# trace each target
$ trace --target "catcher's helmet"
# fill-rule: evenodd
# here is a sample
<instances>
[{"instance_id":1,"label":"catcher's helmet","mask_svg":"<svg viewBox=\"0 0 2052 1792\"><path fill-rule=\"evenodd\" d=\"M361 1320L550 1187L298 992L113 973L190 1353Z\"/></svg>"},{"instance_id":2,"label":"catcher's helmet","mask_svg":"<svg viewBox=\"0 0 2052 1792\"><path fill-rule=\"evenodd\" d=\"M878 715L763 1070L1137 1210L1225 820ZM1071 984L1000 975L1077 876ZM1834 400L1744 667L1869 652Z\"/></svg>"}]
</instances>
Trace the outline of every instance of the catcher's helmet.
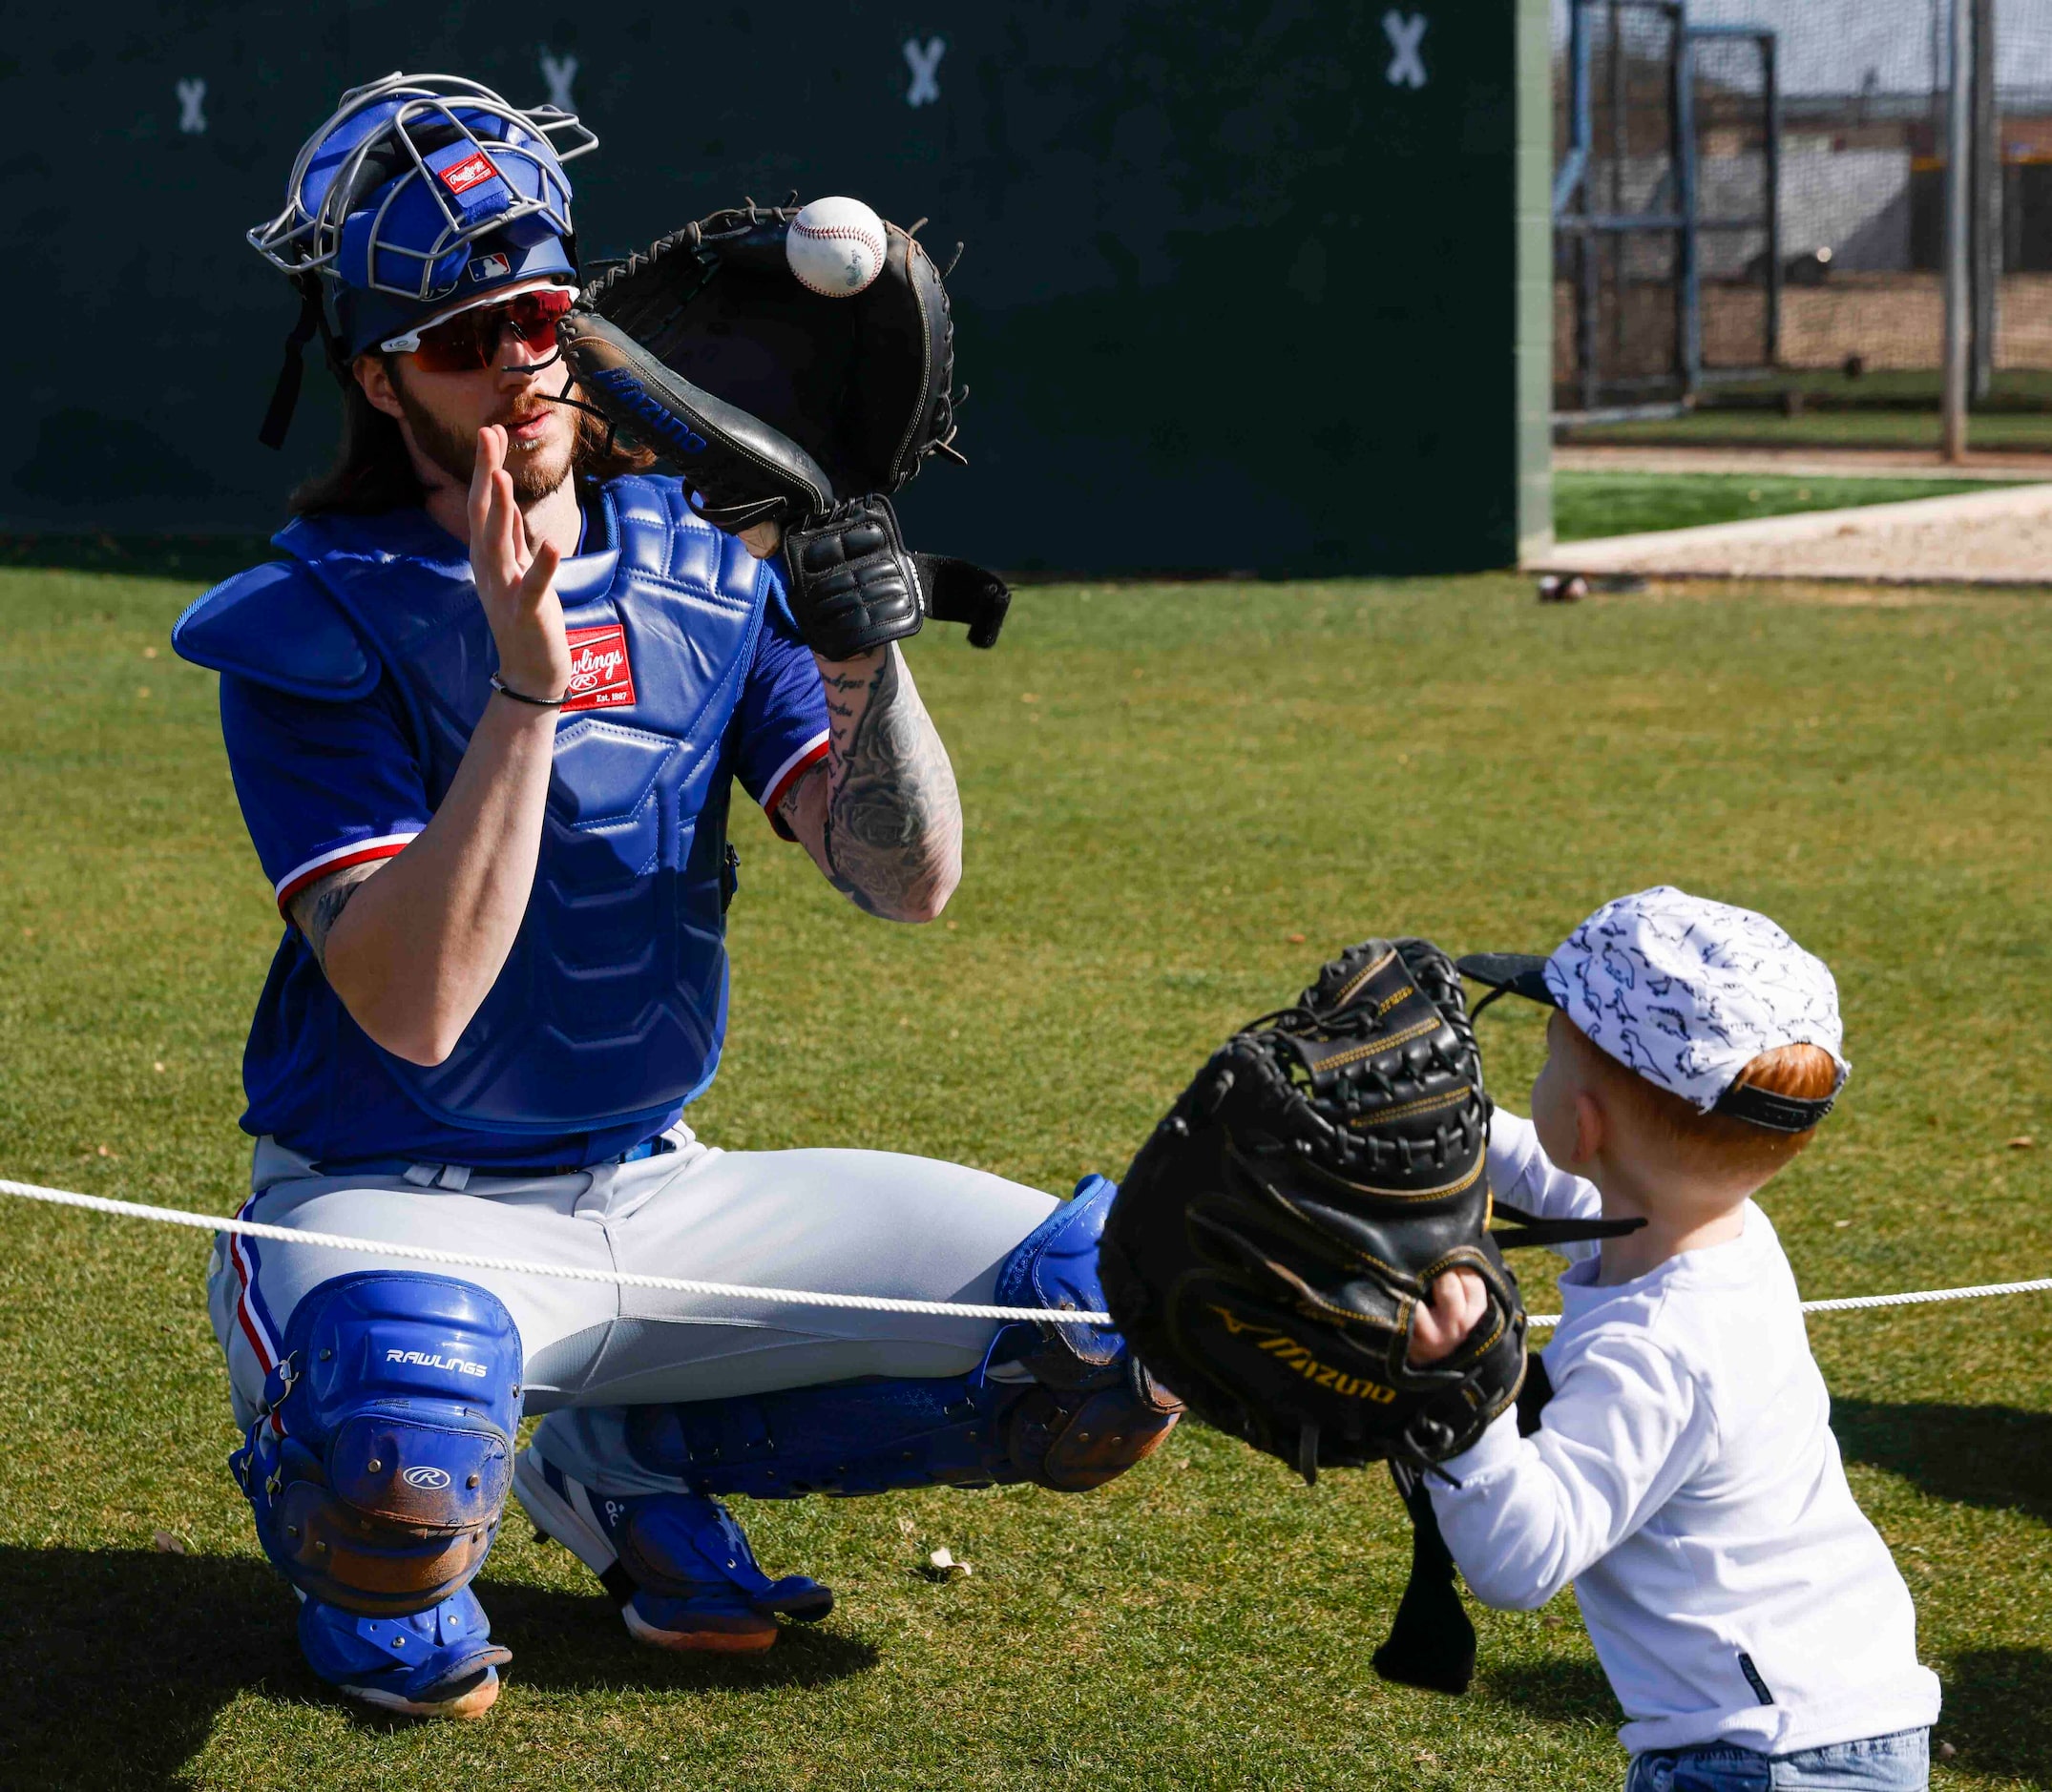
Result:
<instances>
[{"instance_id":1,"label":"catcher's helmet","mask_svg":"<svg viewBox=\"0 0 2052 1792\"><path fill-rule=\"evenodd\" d=\"M597 146L597 138L572 115L552 107L519 110L488 88L457 76L392 74L345 94L334 115L310 136L294 160L283 211L246 234L251 244L298 286L304 306L260 440L281 445L297 396L301 348L319 330L338 375L354 355L499 289L546 278L574 281L576 268L570 186L561 164Z\"/></svg>"}]
</instances>

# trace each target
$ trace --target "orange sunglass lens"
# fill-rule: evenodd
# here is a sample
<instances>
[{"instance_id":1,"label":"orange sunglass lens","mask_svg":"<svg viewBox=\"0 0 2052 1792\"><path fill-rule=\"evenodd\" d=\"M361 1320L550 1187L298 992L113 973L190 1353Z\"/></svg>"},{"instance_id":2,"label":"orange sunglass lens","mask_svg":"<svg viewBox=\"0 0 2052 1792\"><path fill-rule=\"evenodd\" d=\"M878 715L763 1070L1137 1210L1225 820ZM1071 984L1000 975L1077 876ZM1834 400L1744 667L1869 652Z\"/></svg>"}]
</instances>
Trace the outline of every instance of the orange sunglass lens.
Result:
<instances>
[{"instance_id":1,"label":"orange sunglass lens","mask_svg":"<svg viewBox=\"0 0 2052 1792\"><path fill-rule=\"evenodd\" d=\"M568 291L558 288L525 293L503 304L480 307L462 313L420 333L420 347L413 354L418 365L429 371L456 372L479 370L491 366L508 324L531 352L543 352L554 346L555 323L571 309L572 300Z\"/></svg>"}]
</instances>

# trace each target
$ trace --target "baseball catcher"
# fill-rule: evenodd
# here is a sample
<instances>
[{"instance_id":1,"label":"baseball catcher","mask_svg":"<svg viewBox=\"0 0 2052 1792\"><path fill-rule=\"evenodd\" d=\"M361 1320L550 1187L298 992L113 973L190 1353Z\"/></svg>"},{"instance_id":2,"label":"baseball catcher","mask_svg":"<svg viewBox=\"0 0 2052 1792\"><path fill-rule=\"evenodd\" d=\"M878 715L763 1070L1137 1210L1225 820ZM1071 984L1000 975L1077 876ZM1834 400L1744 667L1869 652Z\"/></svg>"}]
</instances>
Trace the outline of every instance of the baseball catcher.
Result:
<instances>
[{"instance_id":1,"label":"baseball catcher","mask_svg":"<svg viewBox=\"0 0 2052 1792\"><path fill-rule=\"evenodd\" d=\"M1527 1375L1524 1310L1501 1249L1607 1235L1630 1224L1543 1221L1493 1202L1485 1157L1490 1108L1458 976L1449 958L1425 939L1372 940L1343 952L1290 1007L1248 1024L1211 1057L1136 1156L1107 1220L1099 1265L1111 1313L1145 1365L1199 1416L1314 1479L1319 1469L1390 1461L1413 1514L1423 1506L1418 1478L1468 1448L1518 1398ZM1390 1678L1438 1680L1441 1626L1465 1624L1435 1529L1421 1532L1415 1584L1375 1665ZM1455 1269L1472 1272L1481 1296L1461 1341L1427 1365L1413 1360L1413 1342L1438 1324L1433 1286ZM1492 1233L1493 1217L1518 1223Z\"/></svg>"},{"instance_id":2,"label":"baseball catcher","mask_svg":"<svg viewBox=\"0 0 2052 1792\"><path fill-rule=\"evenodd\" d=\"M315 1676L353 1698L415 1717L474 1718L493 1702L507 1659L472 1587L512 1499L597 1573L637 1640L669 1650L758 1652L833 1604L826 1586L764 1571L722 1498L1021 1482L1078 1491L1119 1475L1157 1446L1179 1413L1110 1331L759 1302L744 1312L599 1281L423 1273L417 1247L770 1287L1049 1310L1100 1308L1096 1244L1114 1189L1088 1177L1068 1202L973 1169L902 1155L839 1150L721 1151L683 1122L718 1072L728 1011L725 916L740 883L727 825L735 785L866 914L914 925L939 914L961 874L962 809L947 754L898 645L930 615L963 613L987 643L1003 611L995 580L905 553L885 495L951 437L946 311L936 276L901 231L875 303L781 292L761 264L782 218L752 212L685 232L581 297L565 163L596 142L565 113L521 110L468 80L394 75L348 93L293 166L283 209L250 238L303 299L264 439L283 439L304 345L319 336L344 398L336 465L297 491L274 558L205 594L174 629L178 653L220 673L221 729L242 814L284 923L244 1054L255 1170L246 1218L390 1242L393 1257L223 1238L208 1287L242 1444L230 1464L267 1556L300 1594L299 1642ZM861 974L834 966L844 1019L815 1043L854 1099L871 1067ZM689 378L644 355L630 327L678 355ZM690 485L654 472L652 447L694 470Z\"/></svg>"}]
</instances>

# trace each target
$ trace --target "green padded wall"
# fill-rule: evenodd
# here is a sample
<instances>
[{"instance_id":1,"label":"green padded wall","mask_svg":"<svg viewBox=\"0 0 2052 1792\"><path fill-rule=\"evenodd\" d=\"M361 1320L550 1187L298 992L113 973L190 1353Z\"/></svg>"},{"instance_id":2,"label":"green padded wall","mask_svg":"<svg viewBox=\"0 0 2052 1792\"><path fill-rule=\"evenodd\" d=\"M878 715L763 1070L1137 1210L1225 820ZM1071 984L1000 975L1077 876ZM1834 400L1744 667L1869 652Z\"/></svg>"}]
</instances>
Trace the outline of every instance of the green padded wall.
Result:
<instances>
[{"instance_id":1,"label":"green padded wall","mask_svg":"<svg viewBox=\"0 0 2052 1792\"><path fill-rule=\"evenodd\" d=\"M216 531L271 527L290 482L325 454L334 409L318 369L283 456L253 443L295 302L241 234L278 207L291 153L346 85L402 67L470 73L530 104L562 82L603 145L573 167L585 254L612 255L738 197L853 192L902 222L924 214L937 254L969 244L954 279L969 470L932 466L904 504L919 538L1018 571L1429 572L1508 564L1545 526L1544 436L1545 0L1158 4L1141 0L616 8L603 16L513 0L433 7L365 3L47 9L13 21L5 80L17 143L4 190L39 327L12 347L18 423L0 460L0 525L16 530Z\"/></svg>"}]
</instances>

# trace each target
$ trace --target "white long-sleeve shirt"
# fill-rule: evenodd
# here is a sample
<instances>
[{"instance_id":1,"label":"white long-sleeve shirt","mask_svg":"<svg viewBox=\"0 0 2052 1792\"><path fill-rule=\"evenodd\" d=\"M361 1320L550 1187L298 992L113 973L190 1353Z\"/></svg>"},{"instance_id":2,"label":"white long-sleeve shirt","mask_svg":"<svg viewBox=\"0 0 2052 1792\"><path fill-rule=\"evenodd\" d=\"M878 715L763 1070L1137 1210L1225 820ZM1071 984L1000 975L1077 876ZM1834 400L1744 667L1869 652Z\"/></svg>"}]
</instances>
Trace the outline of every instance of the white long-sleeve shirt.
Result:
<instances>
[{"instance_id":1,"label":"white long-sleeve shirt","mask_svg":"<svg viewBox=\"0 0 2052 1792\"><path fill-rule=\"evenodd\" d=\"M1938 1679L1916 1661L1914 1605L1883 1541L1854 1503L1828 1421L1829 1396L1809 1348L1794 1276L1766 1214L1748 1201L1739 1239L1682 1254L1628 1283L1596 1286L1597 1246L1570 1247L1577 1261L1560 1281L1565 1314L1543 1356L1554 1392L1537 1435L1521 1440L1508 1412L1470 1450L1444 1465L1460 1488L1432 1480L1432 1496L1448 1546L1475 1594L1492 1607L1532 1610L1572 1582L1594 1647L1627 1718L1619 1738L1633 1752L1720 1741L1777 1755L1930 1724L1939 1710ZM1497 1111L1488 1156L1492 1183L1501 1199L1548 1218L1589 1217L1601 1208L1595 1185L1560 1172L1545 1157L1529 1122Z\"/></svg>"}]
</instances>

